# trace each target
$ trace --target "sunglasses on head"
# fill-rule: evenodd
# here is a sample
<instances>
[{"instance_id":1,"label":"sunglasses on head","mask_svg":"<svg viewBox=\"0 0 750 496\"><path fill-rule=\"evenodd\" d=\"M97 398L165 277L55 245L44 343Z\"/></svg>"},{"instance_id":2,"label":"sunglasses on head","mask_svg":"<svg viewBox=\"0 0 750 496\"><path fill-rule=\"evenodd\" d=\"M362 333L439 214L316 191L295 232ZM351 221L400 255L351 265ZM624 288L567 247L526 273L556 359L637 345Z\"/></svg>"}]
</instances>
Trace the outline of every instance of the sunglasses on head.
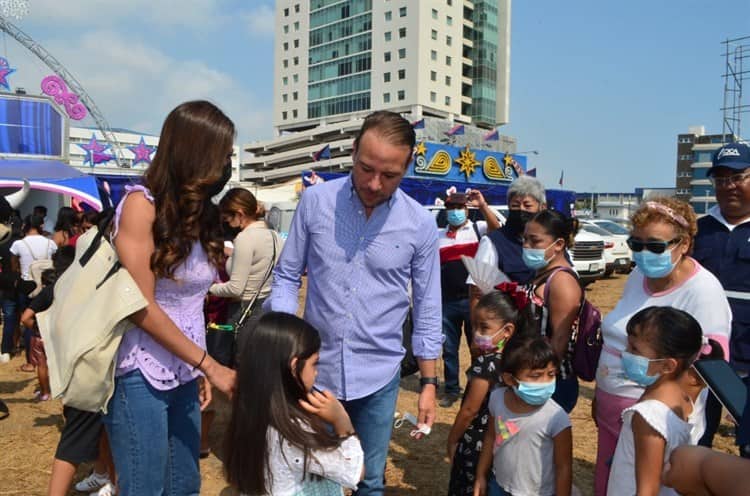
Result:
<instances>
[{"instance_id":1,"label":"sunglasses on head","mask_svg":"<svg viewBox=\"0 0 750 496\"><path fill-rule=\"evenodd\" d=\"M657 254L661 254L671 245L679 242L682 238L678 237L669 241L644 241L630 236L627 240L628 247L634 252L640 252L646 249L651 252Z\"/></svg>"}]
</instances>

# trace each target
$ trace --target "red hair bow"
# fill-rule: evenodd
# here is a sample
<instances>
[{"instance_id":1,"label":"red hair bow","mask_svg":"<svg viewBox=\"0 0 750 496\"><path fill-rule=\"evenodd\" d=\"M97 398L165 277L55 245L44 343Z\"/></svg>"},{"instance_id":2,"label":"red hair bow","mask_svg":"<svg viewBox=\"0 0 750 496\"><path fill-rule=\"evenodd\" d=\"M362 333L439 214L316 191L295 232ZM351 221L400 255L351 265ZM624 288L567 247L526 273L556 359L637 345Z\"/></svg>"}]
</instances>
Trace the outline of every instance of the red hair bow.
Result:
<instances>
[{"instance_id":1,"label":"red hair bow","mask_svg":"<svg viewBox=\"0 0 750 496\"><path fill-rule=\"evenodd\" d=\"M518 310L523 310L529 303L529 298L524 288L519 286L517 282L504 282L495 286L496 289L508 295L513 301Z\"/></svg>"}]
</instances>

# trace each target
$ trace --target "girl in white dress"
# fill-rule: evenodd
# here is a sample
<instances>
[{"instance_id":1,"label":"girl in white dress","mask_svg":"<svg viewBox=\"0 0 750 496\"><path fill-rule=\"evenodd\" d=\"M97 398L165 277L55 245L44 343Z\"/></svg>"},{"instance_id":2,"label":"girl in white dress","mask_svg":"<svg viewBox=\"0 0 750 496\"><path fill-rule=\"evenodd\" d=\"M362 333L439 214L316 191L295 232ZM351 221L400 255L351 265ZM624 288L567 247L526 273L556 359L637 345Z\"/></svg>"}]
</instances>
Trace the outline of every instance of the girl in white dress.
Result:
<instances>
[{"instance_id":1,"label":"girl in white dress","mask_svg":"<svg viewBox=\"0 0 750 496\"><path fill-rule=\"evenodd\" d=\"M364 474L364 455L350 419L343 407L331 392L314 388L321 343L318 332L304 320L290 314L271 312L263 315L239 352L238 380L231 419L227 430L225 468L228 482L246 495L303 496L343 495L343 487L355 489Z\"/></svg>"},{"instance_id":2,"label":"girl in white dress","mask_svg":"<svg viewBox=\"0 0 750 496\"><path fill-rule=\"evenodd\" d=\"M694 385L697 376L690 368L698 358L724 358L721 346L714 340L704 340L700 325L689 313L670 307L647 307L634 315L627 323L628 345L622 356L622 367L627 378L646 388L638 403L622 412L623 426L620 432L610 472L607 495L677 495L675 491L662 485L661 479L664 464L676 447L689 443L692 426L688 421L698 393Z\"/></svg>"}]
</instances>

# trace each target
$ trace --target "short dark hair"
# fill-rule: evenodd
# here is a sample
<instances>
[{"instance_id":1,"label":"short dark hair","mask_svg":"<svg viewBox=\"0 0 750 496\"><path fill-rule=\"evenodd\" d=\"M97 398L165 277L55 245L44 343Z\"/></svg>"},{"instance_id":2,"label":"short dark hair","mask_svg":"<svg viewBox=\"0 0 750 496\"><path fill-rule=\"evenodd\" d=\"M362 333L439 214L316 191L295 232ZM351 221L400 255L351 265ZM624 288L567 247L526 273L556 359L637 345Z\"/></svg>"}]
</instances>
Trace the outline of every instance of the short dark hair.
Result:
<instances>
[{"instance_id":1,"label":"short dark hair","mask_svg":"<svg viewBox=\"0 0 750 496\"><path fill-rule=\"evenodd\" d=\"M501 361L501 370L515 376L521 371L527 369L531 370L546 368L551 362L556 368L559 364L559 360L547 339L539 335L522 335L514 334L504 348Z\"/></svg>"},{"instance_id":2,"label":"short dark hair","mask_svg":"<svg viewBox=\"0 0 750 496\"><path fill-rule=\"evenodd\" d=\"M530 221L538 224L550 235L556 239L563 239L567 248L572 248L575 242L574 239L580 227L579 220L573 217L568 217L564 214L558 211L549 209L538 212Z\"/></svg>"},{"instance_id":3,"label":"short dark hair","mask_svg":"<svg viewBox=\"0 0 750 496\"><path fill-rule=\"evenodd\" d=\"M27 215L24 220L23 227L23 233L27 234L31 228L35 229L41 233L44 223L43 217L35 214L33 215Z\"/></svg>"},{"instance_id":4,"label":"short dark hair","mask_svg":"<svg viewBox=\"0 0 750 496\"><path fill-rule=\"evenodd\" d=\"M388 111L377 111L370 114L365 118L358 134L354 141L354 148L358 148L359 142L362 136L369 130L375 131L383 138L391 144L407 146L411 149L415 146L416 140L415 132L411 123L400 115L396 113Z\"/></svg>"},{"instance_id":5,"label":"short dark hair","mask_svg":"<svg viewBox=\"0 0 750 496\"><path fill-rule=\"evenodd\" d=\"M40 205L38 205L33 207L33 215L41 215L42 217L46 217L48 211L46 206Z\"/></svg>"}]
</instances>

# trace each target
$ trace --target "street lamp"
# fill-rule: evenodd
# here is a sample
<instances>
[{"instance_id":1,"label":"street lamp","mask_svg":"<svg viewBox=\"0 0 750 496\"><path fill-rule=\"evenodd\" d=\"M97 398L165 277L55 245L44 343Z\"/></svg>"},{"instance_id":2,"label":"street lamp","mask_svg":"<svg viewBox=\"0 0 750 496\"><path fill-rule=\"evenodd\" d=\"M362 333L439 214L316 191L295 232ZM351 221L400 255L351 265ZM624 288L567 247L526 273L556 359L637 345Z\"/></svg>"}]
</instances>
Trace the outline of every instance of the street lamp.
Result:
<instances>
[{"instance_id":1,"label":"street lamp","mask_svg":"<svg viewBox=\"0 0 750 496\"><path fill-rule=\"evenodd\" d=\"M0 15L7 18L10 17L19 20L29 14L29 0L0 0Z\"/></svg>"}]
</instances>

